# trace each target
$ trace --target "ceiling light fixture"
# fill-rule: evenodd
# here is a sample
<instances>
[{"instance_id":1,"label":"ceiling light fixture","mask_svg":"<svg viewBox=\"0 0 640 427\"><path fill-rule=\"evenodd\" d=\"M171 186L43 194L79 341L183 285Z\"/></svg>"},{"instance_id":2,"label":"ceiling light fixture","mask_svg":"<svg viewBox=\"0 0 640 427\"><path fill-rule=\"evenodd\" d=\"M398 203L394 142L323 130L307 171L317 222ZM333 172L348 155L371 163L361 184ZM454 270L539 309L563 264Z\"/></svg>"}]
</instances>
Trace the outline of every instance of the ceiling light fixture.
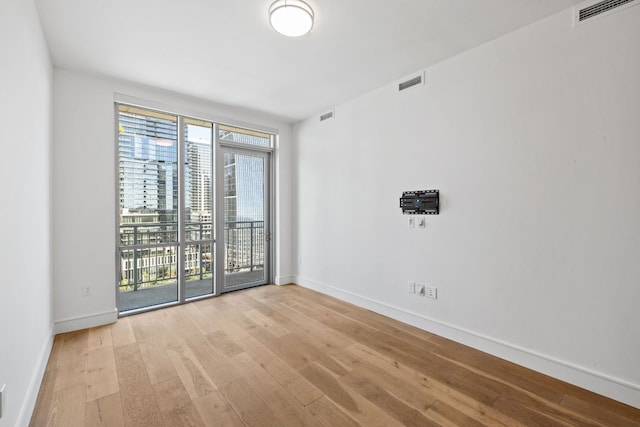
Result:
<instances>
[{"instance_id":1,"label":"ceiling light fixture","mask_svg":"<svg viewBox=\"0 0 640 427\"><path fill-rule=\"evenodd\" d=\"M304 35L310 32L313 26L314 20L314 14L312 9L308 4L301 0L277 0L269 7L269 15L271 26L279 33L291 37L296 37Z\"/></svg>"}]
</instances>

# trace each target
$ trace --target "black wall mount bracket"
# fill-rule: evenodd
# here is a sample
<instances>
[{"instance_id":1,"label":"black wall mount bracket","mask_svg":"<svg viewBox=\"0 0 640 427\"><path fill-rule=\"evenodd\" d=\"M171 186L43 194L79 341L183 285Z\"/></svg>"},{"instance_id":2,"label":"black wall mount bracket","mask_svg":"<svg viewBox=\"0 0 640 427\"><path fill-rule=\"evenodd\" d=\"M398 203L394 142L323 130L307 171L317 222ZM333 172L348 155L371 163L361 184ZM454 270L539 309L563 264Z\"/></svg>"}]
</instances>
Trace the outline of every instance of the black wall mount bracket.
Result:
<instances>
[{"instance_id":1,"label":"black wall mount bracket","mask_svg":"<svg viewBox=\"0 0 640 427\"><path fill-rule=\"evenodd\" d=\"M439 215L439 190L420 190L418 191L407 191L403 192L400 201L400 206L403 214L416 215Z\"/></svg>"}]
</instances>

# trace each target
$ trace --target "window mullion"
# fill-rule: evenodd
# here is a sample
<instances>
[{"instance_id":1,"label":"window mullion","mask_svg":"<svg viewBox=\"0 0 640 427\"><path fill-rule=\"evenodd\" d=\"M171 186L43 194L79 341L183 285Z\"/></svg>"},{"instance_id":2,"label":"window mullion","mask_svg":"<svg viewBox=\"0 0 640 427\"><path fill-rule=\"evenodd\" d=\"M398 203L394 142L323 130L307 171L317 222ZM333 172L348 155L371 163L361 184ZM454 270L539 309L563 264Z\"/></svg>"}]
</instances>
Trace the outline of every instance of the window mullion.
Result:
<instances>
[{"instance_id":1,"label":"window mullion","mask_svg":"<svg viewBox=\"0 0 640 427\"><path fill-rule=\"evenodd\" d=\"M183 116L178 116L178 151L177 155L178 163L178 217L178 269L177 273L178 279L178 298L180 303L184 302L186 298L185 279L185 238L186 207L185 186L185 132L185 121Z\"/></svg>"}]
</instances>

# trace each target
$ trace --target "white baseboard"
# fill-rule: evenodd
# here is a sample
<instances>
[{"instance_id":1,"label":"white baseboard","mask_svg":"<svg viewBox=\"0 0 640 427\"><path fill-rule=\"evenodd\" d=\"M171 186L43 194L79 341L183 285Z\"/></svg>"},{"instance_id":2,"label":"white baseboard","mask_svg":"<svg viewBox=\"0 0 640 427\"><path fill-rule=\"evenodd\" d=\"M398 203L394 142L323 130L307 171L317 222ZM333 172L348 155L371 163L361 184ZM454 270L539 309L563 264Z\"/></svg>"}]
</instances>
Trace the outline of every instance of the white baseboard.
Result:
<instances>
[{"instance_id":1,"label":"white baseboard","mask_svg":"<svg viewBox=\"0 0 640 427\"><path fill-rule=\"evenodd\" d=\"M505 342L488 336L415 313L395 306L305 278L298 276L292 282L348 302L441 336L547 375L640 409L640 385L633 384L568 362Z\"/></svg>"},{"instance_id":2,"label":"white baseboard","mask_svg":"<svg viewBox=\"0 0 640 427\"><path fill-rule=\"evenodd\" d=\"M274 284L279 285L285 285L290 284L295 282L296 277L294 276L278 276L280 277L275 277L274 282Z\"/></svg>"},{"instance_id":3,"label":"white baseboard","mask_svg":"<svg viewBox=\"0 0 640 427\"><path fill-rule=\"evenodd\" d=\"M68 332L75 331L108 324L117 322L118 316L118 310L115 308L111 311L73 318L56 321L54 325L54 334L58 334Z\"/></svg>"},{"instance_id":4,"label":"white baseboard","mask_svg":"<svg viewBox=\"0 0 640 427\"><path fill-rule=\"evenodd\" d=\"M25 399L22 404L17 421L16 426L27 427L30 423L44 375L53 344L54 337L53 330L51 330L48 340L45 342L38 358L37 364L30 380Z\"/></svg>"}]
</instances>

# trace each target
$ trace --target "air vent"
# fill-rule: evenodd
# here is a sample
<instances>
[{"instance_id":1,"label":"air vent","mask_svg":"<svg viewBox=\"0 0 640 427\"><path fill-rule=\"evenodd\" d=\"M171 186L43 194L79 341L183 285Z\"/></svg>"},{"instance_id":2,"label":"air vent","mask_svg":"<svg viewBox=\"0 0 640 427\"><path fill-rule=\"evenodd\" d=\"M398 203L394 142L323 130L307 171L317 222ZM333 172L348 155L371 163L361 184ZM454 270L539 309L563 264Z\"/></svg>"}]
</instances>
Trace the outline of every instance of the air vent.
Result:
<instances>
[{"instance_id":1,"label":"air vent","mask_svg":"<svg viewBox=\"0 0 640 427\"><path fill-rule=\"evenodd\" d=\"M398 84L398 91L402 91L418 85L422 85L424 83L423 74L419 74L418 76L413 77Z\"/></svg>"},{"instance_id":2,"label":"air vent","mask_svg":"<svg viewBox=\"0 0 640 427\"><path fill-rule=\"evenodd\" d=\"M621 10L625 8L640 4L640 1L636 0L603 0L605 1L591 2L587 3L588 6L579 7L575 9L574 23L578 24L591 19L607 16L613 13Z\"/></svg>"},{"instance_id":3,"label":"air vent","mask_svg":"<svg viewBox=\"0 0 640 427\"><path fill-rule=\"evenodd\" d=\"M331 111L321 115L320 117L320 121L323 121L334 118L334 110Z\"/></svg>"}]
</instances>

